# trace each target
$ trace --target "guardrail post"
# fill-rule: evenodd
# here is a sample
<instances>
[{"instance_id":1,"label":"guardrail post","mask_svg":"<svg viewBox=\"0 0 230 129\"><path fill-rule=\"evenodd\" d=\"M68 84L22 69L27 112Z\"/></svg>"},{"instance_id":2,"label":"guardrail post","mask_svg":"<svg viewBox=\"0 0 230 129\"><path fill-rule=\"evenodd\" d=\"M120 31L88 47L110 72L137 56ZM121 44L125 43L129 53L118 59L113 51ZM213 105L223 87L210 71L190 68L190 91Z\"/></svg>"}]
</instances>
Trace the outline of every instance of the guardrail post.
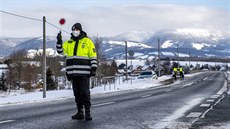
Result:
<instances>
[{"instance_id":1,"label":"guardrail post","mask_svg":"<svg viewBox=\"0 0 230 129\"><path fill-rule=\"evenodd\" d=\"M115 80L116 82L115 78L115 76L113 80L114 82L114 91L116 89L115 84Z\"/></svg>"},{"instance_id":2,"label":"guardrail post","mask_svg":"<svg viewBox=\"0 0 230 129\"><path fill-rule=\"evenodd\" d=\"M111 90L111 84L109 80L108 79L109 85L109 90Z\"/></svg>"}]
</instances>

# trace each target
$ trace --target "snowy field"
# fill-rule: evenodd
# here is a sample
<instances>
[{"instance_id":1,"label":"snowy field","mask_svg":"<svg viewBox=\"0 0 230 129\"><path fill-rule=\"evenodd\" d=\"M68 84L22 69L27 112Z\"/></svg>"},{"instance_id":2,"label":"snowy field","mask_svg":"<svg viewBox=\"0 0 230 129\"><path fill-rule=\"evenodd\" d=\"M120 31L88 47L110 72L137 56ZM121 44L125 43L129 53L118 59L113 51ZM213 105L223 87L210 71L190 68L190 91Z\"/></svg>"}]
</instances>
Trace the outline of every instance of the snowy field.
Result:
<instances>
[{"instance_id":1,"label":"snowy field","mask_svg":"<svg viewBox=\"0 0 230 129\"><path fill-rule=\"evenodd\" d=\"M194 66L198 65L203 66L201 65L205 65L207 64L213 66L218 65L222 66L227 64L229 67L230 63L218 62L209 62L193 61L188 62L190 61L179 61L180 65L185 66L186 64L189 65L189 63ZM135 66L139 66L139 65L143 66L145 65L145 61L147 60L139 60L133 59L132 61L132 65ZM122 63L124 63L125 65L126 61L126 60L116 60L118 66ZM131 61L129 58L127 62L128 66L131 65ZM173 61L176 62L178 61ZM172 64L172 61L171 62Z\"/></svg>"}]
</instances>

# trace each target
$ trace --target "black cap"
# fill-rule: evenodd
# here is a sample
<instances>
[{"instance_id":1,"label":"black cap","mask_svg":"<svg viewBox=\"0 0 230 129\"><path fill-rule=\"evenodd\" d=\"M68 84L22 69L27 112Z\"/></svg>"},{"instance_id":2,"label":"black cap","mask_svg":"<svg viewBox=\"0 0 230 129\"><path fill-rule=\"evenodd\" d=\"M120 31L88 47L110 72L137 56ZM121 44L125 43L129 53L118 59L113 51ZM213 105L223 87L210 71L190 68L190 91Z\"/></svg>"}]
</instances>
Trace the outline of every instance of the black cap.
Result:
<instances>
[{"instance_id":1,"label":"black cap","mask_svg":"<svg viewBox=\"0 0 230 129\"><path fill-rule=\"evenodd\" d=\"M76 23L72 26L72 30L77 29L81 31L82 31L82 27L80 23Z\"/></svg>"}]
</instances>

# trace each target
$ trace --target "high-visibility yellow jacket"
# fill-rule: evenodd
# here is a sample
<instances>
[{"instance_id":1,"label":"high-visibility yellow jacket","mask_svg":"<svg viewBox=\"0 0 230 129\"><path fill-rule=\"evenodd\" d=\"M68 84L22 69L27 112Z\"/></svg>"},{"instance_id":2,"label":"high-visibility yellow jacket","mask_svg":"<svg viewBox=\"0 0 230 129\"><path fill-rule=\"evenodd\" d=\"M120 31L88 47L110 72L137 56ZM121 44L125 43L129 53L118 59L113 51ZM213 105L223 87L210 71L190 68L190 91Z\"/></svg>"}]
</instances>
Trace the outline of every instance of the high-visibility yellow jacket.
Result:
<instances>
[{"instance_id":1,"label":"high-visibility yellow jacket","mask_svg":"<svg viewBox=\"0 0 230 129\"><path fill-rule=\"evenodd\" d=\"M177 72L177 68L175 66L173 70L175 74Z\"/></svg>"},{"instance_id":2,"label":"high-visibility yellow jacket","mask_svg":"<svg viewBox=\"0 0 230 129\"><path fill-rule=\"evenodd\" d=\"M183 72L183 70L181 66L179 69L180 72Z\"/></svg>"},{"instance_id":3,"label":"high-visibility yellow jacket","mask_svg":"<svg viewBox=\"0 0 230 129\"><path fill-rule=\"evenodd\" d=\"M57 44L57 51L59 54L62 53L65 55L66 55L66 69L67 75L74 76L87 76L89 75L91 71L96 71L97 67L97 56L95 47L93 42L88 37L84 37L80 39L79 40L77 44L75 43L77 42L71 39L66 41L61 45L62 44ZM75 44L76 46L78 48L75 48ZM75 53L77 54L74 54Z\"/></svg>"}]
</instances>

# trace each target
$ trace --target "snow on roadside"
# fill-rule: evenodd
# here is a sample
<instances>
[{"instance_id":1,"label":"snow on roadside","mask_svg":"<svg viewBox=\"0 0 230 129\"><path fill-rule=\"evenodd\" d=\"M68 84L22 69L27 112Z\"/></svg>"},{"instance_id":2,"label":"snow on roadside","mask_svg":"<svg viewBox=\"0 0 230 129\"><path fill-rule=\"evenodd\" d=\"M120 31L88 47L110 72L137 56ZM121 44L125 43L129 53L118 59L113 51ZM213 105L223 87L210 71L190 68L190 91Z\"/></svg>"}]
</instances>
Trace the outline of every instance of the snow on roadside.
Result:
<instances>
[{"instance_id":1,"label":"snow on roadside","mask_svg":"<svg viewBox=\"0 0 230 129\"><path fill-rule=\"evenodd\" d=\"M28 94L22 93L24 94L17 93L13 93L13 97L11 94L11 96L1 97L0 95L0 107L5 105L20 104L36 102L41 102L55 100L70 98L72 98L74 97L72 89L64 89L66 90L47 91L46 94L47 97L45 98L41 98L43 97L43 93L42 91L36 92L26 93ZM123 83L121 79L120 84L117 81L115 85L113 84L104 86L104 85L90 89L91 93L91 95L95 95L97 94L113 92L127 90L136 89L140 89L144 88L160 86L163 84L160 82L171 78L171 75L166 75L168 76L163 76L158 78L157 80L155 79L140 79L132 80L132 84L131 86L131 81L125 82ZM193 76L201 73L194 73L196 74L192 74L186 75L186 77Z\"/></svg>"},{"instance_id":2,"label":"snow on roadside","mask_svg":"<svg viewBox=\"0 0 230 129\"><path fill-rule=\"evenodd\" d=\"M227 75L228 83L230 80L230 71L228 71L226 77ZM229 87L227 94L229 94L230 96L230 86L228 84L228 89Z\"/></svg>"},{"instance_id":3,"label":"snow on roadside","mask_svg":"<svg viewBox=\"0 0 230 129\"><path fill-rule=\"evenodd\" d=\"M91 89L91 94L104 93L119 91L123 90L138 89L146 88L150 87L154 87L162 85L163 84L159 82L162 81L172 78L170 77L172 76L161 76L163 77L159 77L156 81L156 79L140 79L132 80L132 84L131 85L131 80L130 80L127 82L120 82L120 84L118 84L118 83L114 85L114 84L98 87L97 87L93 89Z\"/></svg>"},{"instance_id":4,"label":"snow on roadside","mask_svg":"<svg viewBox=\"0 0 230 129\"><path fill-rule=\"evenodd\" d=\"M56 91L47 91L47 98L42 98L43 96L43 92L33 92L26 94L19 95L6 97L2 98L0 98L1 102L0 100L0 106L8 105L13 104L21 104L33 102L39 102L43 101L56 100L64 98L69 98L73 96L73 91L71 90L58 90Z\"/></svg>"}]
</instances>

